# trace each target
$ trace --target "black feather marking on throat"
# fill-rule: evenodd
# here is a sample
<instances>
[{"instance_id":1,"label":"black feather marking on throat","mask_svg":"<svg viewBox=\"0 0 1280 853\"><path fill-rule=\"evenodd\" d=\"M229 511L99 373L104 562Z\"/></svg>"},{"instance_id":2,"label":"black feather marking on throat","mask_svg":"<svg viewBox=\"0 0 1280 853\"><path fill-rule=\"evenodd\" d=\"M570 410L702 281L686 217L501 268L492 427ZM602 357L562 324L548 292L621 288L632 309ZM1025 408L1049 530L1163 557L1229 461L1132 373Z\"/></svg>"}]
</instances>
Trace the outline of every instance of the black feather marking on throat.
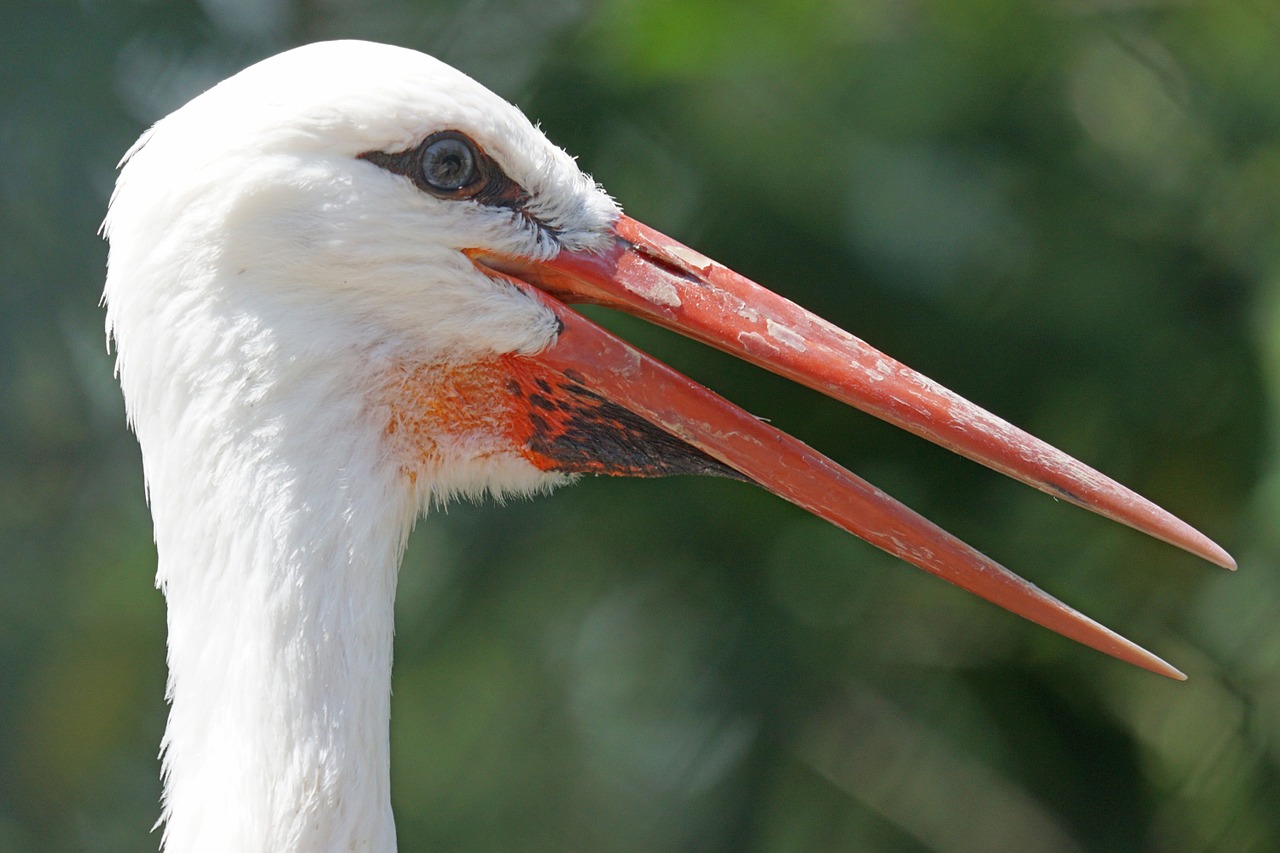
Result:
<instances>
[{"instance_id":1,"label":"black feather marking on throat","mask_svg":"<svg viewBox=\"0 0 1280 853\"><path fill-rule=\"evenodd\" d=\"M571 372L565 372L563 380L538 378L526 389L517 384L508 390L525 400L530 428L527 443L532 452L554 463L550 470L569 473L641 477L657 477L686 474L707 475L752 482L750 478L626 408L588 389Z\"/></svg>"}]
</instances>

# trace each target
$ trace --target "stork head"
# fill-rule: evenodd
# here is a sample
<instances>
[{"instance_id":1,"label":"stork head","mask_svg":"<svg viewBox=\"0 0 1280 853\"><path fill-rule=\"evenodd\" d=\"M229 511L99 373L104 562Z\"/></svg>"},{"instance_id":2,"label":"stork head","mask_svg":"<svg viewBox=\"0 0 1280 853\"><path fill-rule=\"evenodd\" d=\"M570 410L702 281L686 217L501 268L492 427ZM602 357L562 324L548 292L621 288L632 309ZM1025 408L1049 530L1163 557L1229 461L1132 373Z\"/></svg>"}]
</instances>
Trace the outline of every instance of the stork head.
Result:
<instances>
[{"instance_id":1,"label":"stork head","mask_svg":"<svg viewBox=\"0 0 1280 853\"><path fill-rule=\"evenodd\" d=\"M262 61L214 87L155 125L127 154L106 225L112 248L107 300L116 334L121 334L126 290L173 291L177 282L227 290L243 284L245 298L283 300L301 310L362 323L455 360L473 353L536 350L545 344L555 322L508 287L479 271L461 252L478 246L519 257L550 258L562 249L587 250L604 246L619 210L612 200L517 109L465 75L421 52L349 40L314 44ZM484 186L452 186L461 177Z\"/></svg>"},{"instance_id":2,"label":"stork head","mask_svg":"<svg viewBox=\"0 0 1280 853\"><path fill-rule=\"evenodd\" d=\"M1076 640L1167 676L1178 671L1014 575L810 449L600 329L568 306L576 301L608 305L679 331L840 399L1032 485L1228 566L1232 559L1200 533L1132 492L738 274L623 215L614 201L514 107L447 65L413 51L359 42L332 42L295 49L240 72L158 123L127 155L105 228L112 245L105 296L127 400L145 448L143 411L184 406L182 395L157 390L182 385L187 393L265 396L280 374L311 383L311 369L359 384L375 428L410 480L437 491L527 488L584 472L638 476L706 472L754 482L906 560Z\"/></svg>"}]
</instances>

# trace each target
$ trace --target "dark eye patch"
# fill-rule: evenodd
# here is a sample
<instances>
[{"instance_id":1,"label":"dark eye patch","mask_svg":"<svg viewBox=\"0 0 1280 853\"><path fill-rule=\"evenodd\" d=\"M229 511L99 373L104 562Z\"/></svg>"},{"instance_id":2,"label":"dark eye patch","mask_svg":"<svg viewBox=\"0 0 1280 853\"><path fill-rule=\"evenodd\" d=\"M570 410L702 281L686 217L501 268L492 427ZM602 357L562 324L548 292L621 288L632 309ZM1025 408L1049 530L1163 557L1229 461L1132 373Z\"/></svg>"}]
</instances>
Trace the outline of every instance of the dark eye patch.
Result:
<instances>
[{"instance_id":1,"label":"dark eye patch","mask_svg":"<svg viewBox=\"0 0 1280 853\"><path fill-rule=\"evenodd\" d=\"M459 131L445 130L431 134L414 147L400 152L368 151L357 156L384 169L408 178L421 190L443 199L467 199L491 206L504 207L521 212L531 197L521 186L504 173L500 166L474 140Z\"/></svg>"}]
</instances>

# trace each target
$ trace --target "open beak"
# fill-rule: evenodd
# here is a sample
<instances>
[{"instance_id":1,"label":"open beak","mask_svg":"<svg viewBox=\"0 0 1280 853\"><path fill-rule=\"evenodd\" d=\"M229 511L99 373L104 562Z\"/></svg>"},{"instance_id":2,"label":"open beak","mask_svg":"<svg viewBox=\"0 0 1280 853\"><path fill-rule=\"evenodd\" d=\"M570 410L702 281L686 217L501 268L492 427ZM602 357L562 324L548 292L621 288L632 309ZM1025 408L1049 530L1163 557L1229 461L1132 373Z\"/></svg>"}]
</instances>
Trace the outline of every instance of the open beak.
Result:
<instances>
[{"instance_id":1,"label":"open beak","mask_svg":"<svg viewBox=\"0 0 1280 853\"><path fill-rule=\"evenodd\" d=\"M1226 568L1236 568L1232 558L1203 534L1125 487L962 398L802 308L625 215L616 222L613 243L599 253L561 251L552 261L533 261L468 251L476 265L513 283L554 311L564 326L553 344L533 358L544 368L635 415L742 476L892 554L1053 631L1153 672L1182 680L1185 676L1167 663L1045 593L820 454L633 347L566 307L566 303L594 303L622 310L704 342L826 394L1035 487L1161 539Z\"/></svg>"}]
</instances>

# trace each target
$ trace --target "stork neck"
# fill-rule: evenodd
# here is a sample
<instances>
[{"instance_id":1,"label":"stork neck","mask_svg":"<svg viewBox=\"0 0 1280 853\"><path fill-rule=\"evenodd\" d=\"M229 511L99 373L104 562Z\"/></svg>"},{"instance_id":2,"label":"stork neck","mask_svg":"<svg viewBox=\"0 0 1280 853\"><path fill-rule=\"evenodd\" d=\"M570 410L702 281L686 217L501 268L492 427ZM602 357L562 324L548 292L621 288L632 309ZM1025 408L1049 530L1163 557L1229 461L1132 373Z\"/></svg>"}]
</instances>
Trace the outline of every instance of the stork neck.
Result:
<instances>
[{"instance_id":1,"label":"stork neck","mask_svg":"<svg viewBox=\"0 0 1280 853\"><path fill-rule=\"evenodd\" d=\"M179 431L147 461L160 561L158 581L167 598L171 711L163 748L165 775L165 849L171 853L394 851L395 833L390 803L388 725L396 569L417 504L384 458L359 399L287 399L275 404L269 391L253 402L254 412Z\"/></svg>"}]
</instances>

